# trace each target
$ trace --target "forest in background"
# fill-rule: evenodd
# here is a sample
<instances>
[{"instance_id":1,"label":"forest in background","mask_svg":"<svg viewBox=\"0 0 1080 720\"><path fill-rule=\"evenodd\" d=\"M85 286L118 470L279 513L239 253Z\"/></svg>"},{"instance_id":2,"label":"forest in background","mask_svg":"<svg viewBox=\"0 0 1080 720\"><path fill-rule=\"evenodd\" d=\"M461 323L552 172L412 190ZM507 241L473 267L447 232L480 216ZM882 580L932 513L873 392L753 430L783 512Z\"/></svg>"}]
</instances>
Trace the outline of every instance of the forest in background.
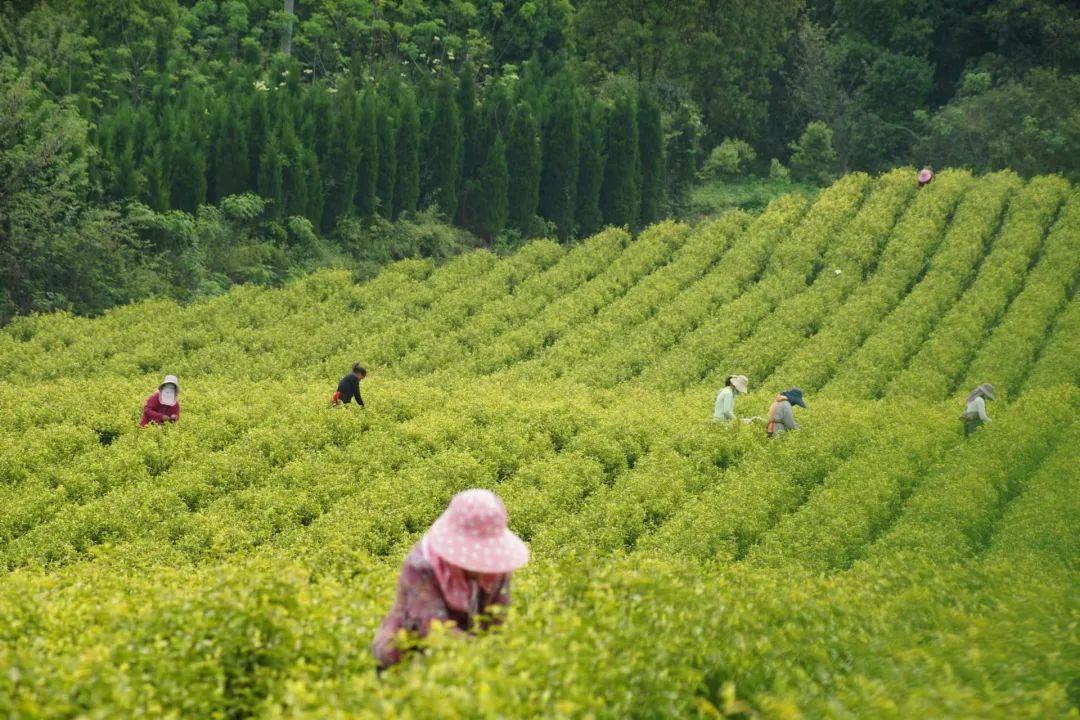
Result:
<instances>
[{"instance_id":1,"label":"forest in background","mask_svg":"<svg viewBox=\"0 0 1080 720\"><path fill-rule=\"evenodd\" d=\"M387 260L413 255L444 256L480 242L503 248L542 234L568 241L610 224L634 229L684 210L690 189L703 177L725 180L767 176L823 184L850 170L876 171L903 163L1077 175L1080 135L1080 9L1077 4L1034 0L687 0L506 0L245 0L67 0L15 1L0 8L0 323L20 313L61 309L91 314L144 296L186 299L220 293L234 282L277 283L323 265L346 265L365 276Z\"/></svg>"}]
</instances>

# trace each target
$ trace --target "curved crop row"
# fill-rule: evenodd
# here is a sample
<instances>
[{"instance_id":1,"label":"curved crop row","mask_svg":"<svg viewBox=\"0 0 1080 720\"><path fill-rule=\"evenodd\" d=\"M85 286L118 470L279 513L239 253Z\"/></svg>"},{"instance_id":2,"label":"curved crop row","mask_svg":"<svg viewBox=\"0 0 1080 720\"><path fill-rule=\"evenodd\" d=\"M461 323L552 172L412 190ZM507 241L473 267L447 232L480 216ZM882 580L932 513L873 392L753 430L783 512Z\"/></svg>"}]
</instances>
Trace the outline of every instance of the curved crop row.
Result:
<instances>
[{"instance_id":1,"label":"curved crop row","mask_svg":"<svg viewBox=\"0 0 1080 720\"><path fill-rule=\"evenodd\" d=\"M757 283L731 303L724 305L654 363L642 376L643 381L655 386L671 389L684 387L699 380L722 361L728 349L751 331L758 320L768 315L779 302L803 290L816 269L819 255L833 234L852 219L872 182L865 175L848 175L845 182L838 182L820 195L798 227L779 238Z\"/></svg>"},{"instance_id":2,"label":"curved crop row","mask_svg":"<svg viewBox=\"0 0 1080 720\"><path fill-rule=\"evenodd\" d=\"M807 202L800 196L786 196L772 202L764 212L752 221L719 266L679 294L653 317L594 355L594 360L575 370L575 377L590 384L609 386L638 375L658 353L673 345L703 322L722 305L735 299L759 276L775 245L787 230L803 216Z\"/></svg>"},{"instance_id":3,"label":"curved crop row","mask_svg":"<svg viewBox=\"0 0 1080 720\"><path fill-rule=\"evenodd\" d=\"M649 319L662 307L685 288L716 269L735 240L748 224L748 216L741 212L735 212L694 229L686 243L677 251L671 262L646 277L623 296L598 312L593 320L574 327L533 362L519 364L514 370L516 374L544 371L558 377L587 362L589 358ZM690 232L688 228L682 228L682 232Z\"/></svg>"},{"instance_id":4,"label":"curved crop row","mask_svg":"<svg viewBox=\"0 0 1080 720\"><path fill-rule=\"evenodd\" d=\"M492 339L464 362L469 371L478 374L487 374L507 367L516 362L533 357L543 349L549 347L569 328L591 317L623 295L644 277L663 266L687 238L686 231L673 224L661 224L652 227L629 245L618 261L574 292L556 299L539 314L524 324L497 338Z\"/></svg>"},{"instance_id":5,"label":"curved crop row","mask_svg":"<svg viewBox=\"0 0 1080 720\"><path fill-rule=\"evenodd\" d=\"M1057 213L1066 196L1068 184L1060 178L1044 177L1032 180L1026 189L1033 199L1032 204L1017 205L1011 211L998 241L987 257L976 280L949 312L944 315L927 341L913 358L908 369L896 376L887 388L887 393L912 394L921 397L943 398L953 392L990 328L997 323L1023 285L1028 269L1043 243L1048 225Z\"/></svg>"},{"instance_id":6,"label":"curved crop row","mask_svg":"<svg viewBox=\"0 0 1080 720\"><path fill-rule=\"evenodd\" d=\"M871 277L850 296L827 321L818 333L811 337L779 366L770 382L781 379L784 383L815 390L823 386L835 373L845 358L853 352L872 331L880 319L899 303L919 276L927 260L939 244L941 235L962 195L972 184L972 177L965 172L954 171L940 174L933 183L923 188L893 231L892 237Z\"/></svg>"},{"instance_id":7,"label":"curved crop row","mask_svg":"<svg viewBox=\"0 0 1080 720\"><path fill-rule=\"evenodd\" d=\"M1030 369L1036 354L1056 315L1066 306L1070 292L1080 279L1080 196L1074 193L1046 240L1038 263L1029 273L1022 291L1011 304L1001 321L969 365L963 386L975 386L988 380L1012 395Z\"/></svg>"},{"instance_id":8,"label":"curved crop row","mask_svg":"<svg viewBox=\"0 0 1080 720\"><path fill-rule=\"evenodd\" d=\"M395 367L396 372L406 375L432 372L441 367L451 366L492 340L540 313L549 304L561 296L571 293L591 280L615 263L630 241L630 235L622 229L608 229L590 238L566 254L560 261L546 271L528 279L499 301L491 303L470 318L469 323L455 331L442 336L435 336L406 355Z\"/></svg>"},{"instance_id":9,"label":"curved crop row","mask_svg":"<svg viewBox=\"0 0 1080 720\"><path fill-rule=\"evenodd\" d=\"M730 349L723 359L723 366L734 370L719 369L709 377L710 385L722 385L724 376L736 370L758 380L764 379L793 351L824 322L826 317L854 291L871 271L887 242L890 230L915 191L910 179L910 171L902 168L880 178L855 217L832 236L809 288L803 292L796 282L788 281L792 294L781 301L772 313L755 328L752 335Z\"/></svg>"},{"instance_id":10,"label":"curved crop row","mask_svg":"<svg viewBox=\"0 0 1080 720\"><path fill-rule=\"evenodd\" d=\"M941 248L931 261L927 273L901 302L880 324L871 336L846 361L826 388L844 397L880 397L886 383L916 351L942 315L974 277L1011 196L1021 184L1013 173L1002 173L982 179L962 200L949 227ZM1033 195L1021 194L1013 200L1014 205L1033 201Z\"/></svg>"}]
</instances>

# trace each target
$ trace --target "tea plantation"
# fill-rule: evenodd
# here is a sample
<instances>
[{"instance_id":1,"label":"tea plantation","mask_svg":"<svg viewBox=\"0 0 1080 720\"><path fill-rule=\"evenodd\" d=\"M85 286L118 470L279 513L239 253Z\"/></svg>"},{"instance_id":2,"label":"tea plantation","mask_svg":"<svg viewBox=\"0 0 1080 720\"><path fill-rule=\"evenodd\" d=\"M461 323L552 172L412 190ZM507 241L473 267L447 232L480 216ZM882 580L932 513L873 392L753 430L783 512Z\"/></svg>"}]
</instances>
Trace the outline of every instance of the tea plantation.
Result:
<instances>
[{"instance_id":1,"label":"tea plantation","mask_svg":"<svg viewBox=\"0 0 1080 720\"><path fill-rule=\"evenodd\" d=\"M0 716L12 718L431 718L718 718L1076 718L1080 701L1080 301L1080 194L1060 178L946 171L920 190L909 167L877 177L849 174L809 203L795 195L776 200L760 215L733 213L694 227L661 222L636 237L612 228L574 246L535 241L508 258L478 250L441 265L407 259L359 286L344 272L321 272L277 290L244 287L191 307L151 300L90 320L61 315L23 318L0 331ZM436 633L423 652L377 679L367 645L391 601L401 559L455 492L476 485L498 491L534 560L515 576L514 603L503 629L468 640ZM733 372L749 375L752 392L737 399L737 414L764 416L776 391L799 385L809 406L796 412L803 430L767 441L762 425L709 423L715 393ZM141 402L167 372L181 377L183 416L175 427L138 429ZM990 423L966 439L959 418L967 392L982 381L995 383ZM366 409L328 407L336 382L357 359L367 365Z\"/></svg>"}]
</instances>

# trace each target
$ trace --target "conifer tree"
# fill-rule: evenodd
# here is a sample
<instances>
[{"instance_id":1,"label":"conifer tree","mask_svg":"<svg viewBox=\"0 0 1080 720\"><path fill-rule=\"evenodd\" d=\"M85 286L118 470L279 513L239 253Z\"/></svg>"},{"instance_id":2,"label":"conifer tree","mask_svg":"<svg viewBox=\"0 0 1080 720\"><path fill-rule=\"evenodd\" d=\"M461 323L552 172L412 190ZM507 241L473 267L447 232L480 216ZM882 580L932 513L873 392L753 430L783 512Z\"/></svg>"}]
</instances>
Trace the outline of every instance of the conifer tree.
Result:
<instances>
[{"instance_id":1,"label":"conifer tree","mask_svg":"<svg viewBox=\"0 0 1080 720\"><path fill-rule=\"evenodd\" d=\"M393 218L396 219L404 213L412 213L416 211L420 192L419 170L420 126L419 112L413 93L408 87L404 89L398 115L400 119L397 131L396 153L397 157L397 171L395 179Z\"/></svg>"},{"instance_id":2,"label":"conifer tree","mask_svg":"<svg viewBox=\"0 0 1080 720\"><path fill-rule=\"evenodd\" d=\"M509 177L508 196L509 210L508 221L510 225L524 233L528 232L538 209L541 168L541 152L536 121L528 105L520 102L511 113L509 128L509 140L506 146L506 164L513 170ZM483 187L482 191L487 192L489 188Z\"/></svg>"},{"instance_id":3,"label":"conifer tree","mask_svg":"<svg viewBox=\"0 0 1080 720\"><path fill-rule=\"evenodd\" d=\"M305 215L308 203L309 185L306 175L305 152L293 128L292 122L285 122L281 129L280 151L282 159L283 185L283 215L290 216L301 216Z\"/></svg>"},{"instance_id":4,"label":"conifer tree","mask_svg":"<svg viewBox=\"0 0 1080 720\"><path fill-rule=\"evenodd\" d=\"M142 168L142 175L144 179L142 190L139 196L140 201L159 212L164 212L170 209L169 185L165 167L165 154L167 146L162 144L157 146L145 156Z\"/></svg>"},{"instance_id":5,"label":"conifer tree","mask_svg":"<svg viewBox=\"0 0 1080 720\"><path fill-rule=\"evenodd\" d=\"M220 103L213 157L215 158L214 195L215 199L244 192L250 189L249 182L249 158L246 129L243 123L243 116L234 100Z\"/></svg>"},{"instance_id":6,"label":"conifer tree","mask_svg":"<svg viewBox=\"0 0 1080 720\"><path fill-rule=\"evenodd\" d=\"M478 195L477 215L480 226L485 236L490 240L505 228L509 212L508 187L509 183L505 144L501 136L497 136L481 169L479 179L483 192Z\"/></svg>"},{"instance_id":7,"label":"conifer tree","mask_svg":"<svg viewBox=\"0 0 1080 720\"><path fill-rule=\"evenodd\" d=\"M170 199L173 208L192 213L206 201L206 161L202 146L189 134L182 138L174 147L173 156L170 161L171 173Z\"/></svg>"},{"instance_id":8,"label":"conifer tree","mask_svg":"<svg viewBox=\"0 0 1080 720\"><path fill-rule=\"evenodd\" d=\"M378 208L379 214L388 219L392 216L396 174L397 170L396 143L396 119L391 105L384 97L378 107L377 122L379 166L377 184Z\"/></svg>"},{"instance_id":9,"label":"conifer tree","mask_svg":"<svg viewBox=\"0 0 1080 720\"><path fill-rule=\"evenodd\" d=\"M605 174L606 156L604 141L606 114L601 106L591 103L582 113L577 190L577 202L575 212L575 219L578 234L582 236L590 235L598 231L603 225L603 219L600 207L600 197Z\"/></svg>"},{"instance_id":10,"label":"conifer tree","mask_svg":"<svg viewBox=\"0 0 1080 720\"><path fill-rule=\"evenodd\" d=\"M338 92L337 100L333 105L333 121L323 178L326 199L324 207L322 227L325 232L331 231L336 225L339 217L352 211L356 193L359 152L354 120L358 110L358 101L351 89L347 87Z\"/></svg>"},{"instance_id":11,"label":"conifer tree","mask_svg":"<svg viewBox=\"0 0 1080 720\"><path fill-rule=\"evenodd\" d=\"M247 110L247 126L246 138L248 153L247 174L247 180L244 184L245 189L256 187L259 174L259 161L263 153L270 129L269 105L266 91L256 91L251 94Z\"/></svg>"},{"instance_id":12,"label":"conifer tree","mask_svg":"<svg viewBox=\"0 0 1080 720\"><path fill-rule=\"evenodd\" d=\"M459 190L459 203L456 219L458 223L468 227L475 224L475 193L482 190L479 186L479 174L487 148L484 143L480 111L477 105L476 97L475 70L471 63L466 63L459 74L458 105L460 109L463 141L461 177L461 184Z\"/></svg>"},{"instance_id":13,"label":"conifer tree","mask_svg":"<svg viewBox=\"0 0 1080 720\"><path fill-rule=\"evenodd\" d=\"M318 158L314 150L309 149L304 152L303 162L305 171L304 176L307 187L307 204L304 214L317 228L323 216L325 200L324 190Z\"/></svg>"},{"instance_id":14,"label":"conifer tree","mask_svg":"<svg viewBox=\"0 0 1080 720\"><path fill-rule=\"evenodd\" d=\"M641 189L640 222L642 226L653 223L660 218L663 204L665 167L664 166L664 136L659 105L652 92L644 92L639 96L638 113L638 140L641 168Z\"/></svg>"},{"instance_id":15,"label":"conifer tree","mask_svg":"<svg viewBox=\"0 0 1080 720\"><path fill-rule=\"evenodd\" d=\"M268 215L279 218L283 216L285 211L284 178L282 158L278 139L276 133L269 133L259 163L259 174L257 184L258 193L269 202Z\"/></svg>"},{"instance_id":16,"label":"conifer tree","mask_svg":"<svg viewBox=\"0 0 1080 720\"><path fill-rule=\"evenodd\" d=\"M572 93L566 86L560 86L551 104L543 129L542 149L543 155L540 194L540 212L546 219L555 223L559 237L566 241L573 233L579 163L578 157L580 140L579 112Z\"/></svg>"},{"instance_id":17,"label":"conifer tree","mask_svg":"<svg viewBox=\"0 0 1080 720\"><path fill-rule=\"evenodd\" d=\"M608 118L606 129L606 146L607 160L605 167L603 187L601 193L601 207L605 223L617 226L636 227L640 208L640 188L641 166L638 147L638 132L636 106L633 96L627 91L617 97Z\"/></svg>"},{"instance_id":18,"label":"conifer tree","mask_svg":"<svg viewBox=\"0 0 1080 720\"><path fill-rule=\"evenodd\" d=\"M436 204L449 219L456 215L462 151L462 135L460 114L452 79L448 74L438 83L425 153L426 171L425 195L429 202Z\"/></svg>"},{"instance_id":19,"label":"conifer tree","mask_svg":"<svg viewBox=\"0 0 1080 720\"><path fill-rule=\"evenodd\" d=\"M358 151L357 174L357 189L354 203L357 215L367 220L374 217L377 207L377 186L379 169L378 146L378 133L376 115L376 98L373 90L369 89L363 94L360 104L360 111L356 128Z\"/></svg>"}]
</instances>

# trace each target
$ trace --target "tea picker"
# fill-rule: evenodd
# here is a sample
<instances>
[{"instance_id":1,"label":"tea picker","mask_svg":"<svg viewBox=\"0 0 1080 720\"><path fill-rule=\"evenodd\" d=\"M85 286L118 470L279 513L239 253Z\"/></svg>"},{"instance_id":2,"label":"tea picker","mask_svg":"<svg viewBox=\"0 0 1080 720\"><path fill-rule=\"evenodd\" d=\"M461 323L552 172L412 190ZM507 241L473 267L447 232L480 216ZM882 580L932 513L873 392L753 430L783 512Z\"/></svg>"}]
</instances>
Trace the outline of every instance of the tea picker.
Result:
<instances>
[{"instance_id":1,"label":"tea picker","mask_svg":"<svg viewBox=\"0 0 1080 720\"><path fill-rule=\"evenodd\" d=\"M148 424L155 424L160 425L166 422L174 422L178 421L180 413L178 378L174 375L167 375L159 386L158 390L151 394L145 401L139 427L144 427Z\"/></svg>"},{"instance_id":2,"label":"tea picker","mask_svg":"<svg viewBox=\"0 0 1080 720\"><path fill-rule=\"evenodd\" d=\"M735 419L734 411L736 394L746 394L748 389L748 378L743 375L735 375L726 377L724 386L717 395L714 406L713 422L728 422Z\"/></svg>"},{"instance_id":3,"label":"tea picker","mask_svg":"<svg viewBox=\"0 0 1080 720\"><path fill-rule=\"evenodd\" d=\"M777 395L769 410L768 421L766 428L766 435L771 438L788 431L800 429L795 419L793 409L794 405L806 408L801 389L797 388L792 388Z\"/></svg>"},{"instance_id":4,"label":"tea picker","mask_svg":"<svg viewBox=\"0 0 1080 720\"><path fill-rule=\"evenodd\" d=\"M356 404L362 408L365 407L363 400L360 393L360 383L366 376L367 372L365 368L358 363L354 363L352 367L352 372L343 377L339 383L337 390L333 395L331 401L331 405L336 406L343 404L347 405L350 401L355 400Z\"/></svg>"},{"instance_id":5,"label":"tea picker","mask_svg":"<svg viewBox=\"0 0 1080 720\"><path fill-rule=\"evenodd\" d=\"M402 660L402 651L397 642L401 632L416 637L427 636L432 621L452 622L458 631L484 629L499 619L487 617L493 606L509 606L510 573L529 562L529 550L523 541L507 527L507 512L501 500L492 492L482 489L470 489L459 493L452 498L448 507L407 555L398 579L396 601L378 630L371 647L380 672Z\"/></svg>"},{"instance_id":6,"label":"tea picker","mask_svg":"<svg viewBox=\"0 0 1080 720\"><path fill-rule=\"evenodd\" d=\"M969 395L966 401L965 412L960 416L964 423L965 436L969 436L985 423L992 422L986 413L985 399L994 400L995 396L992 384L984 383L974 389Z\"/></svg>"}]
</instances>

